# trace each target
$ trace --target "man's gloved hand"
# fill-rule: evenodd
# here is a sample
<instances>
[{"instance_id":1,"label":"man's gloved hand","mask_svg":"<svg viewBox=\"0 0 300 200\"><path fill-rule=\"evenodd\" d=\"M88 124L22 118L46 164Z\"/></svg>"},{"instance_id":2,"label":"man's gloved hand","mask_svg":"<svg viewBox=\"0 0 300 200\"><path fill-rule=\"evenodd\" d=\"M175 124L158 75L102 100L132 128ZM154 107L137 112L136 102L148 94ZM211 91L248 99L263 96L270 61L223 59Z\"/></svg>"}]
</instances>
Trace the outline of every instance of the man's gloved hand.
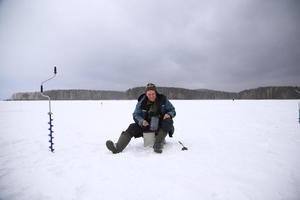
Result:
<instances>
[{"instance_id":1,"label":"man's gloved hand","mask_svg":"<svg viewBox=\"0 0 300 200\"><path fill-rule=\"evenodd\" d=\"M163 119L167 119L172 117L168 114L165 114L163 118Z\"/></svg>"},{"instance_id":2,"label":"man's gloved hand","mask_svg":"<svg viewBox=\"0 0 300 200\"><path fill-rule=\"evenodd\" d=\"M144 127L149 126L149 124L145 119L142 124Z\"/></svg>"}]
</instances>

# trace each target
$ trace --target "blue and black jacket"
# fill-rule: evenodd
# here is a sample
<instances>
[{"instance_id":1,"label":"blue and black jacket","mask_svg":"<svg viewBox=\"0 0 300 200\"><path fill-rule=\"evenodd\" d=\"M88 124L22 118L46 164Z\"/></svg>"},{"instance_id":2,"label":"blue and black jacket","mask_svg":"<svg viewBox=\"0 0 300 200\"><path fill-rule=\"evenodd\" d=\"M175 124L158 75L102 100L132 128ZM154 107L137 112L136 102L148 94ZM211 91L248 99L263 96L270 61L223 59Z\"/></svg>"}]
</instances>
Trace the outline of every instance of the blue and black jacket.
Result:
<instances>
[{"instance_id":1,"label":"blue and black jacket","mask_svg":"<svg viewBox=\"0 0 300 200\"><path fill-rule=\"evenodd\" d=\"M142 127L142 125L143 121L148 119L148 116L149 106L147 103L148 99L146 95L144 94L143 94L138 98L138 102L134 111L133 116L134 121L140 126ZM161 120L165 114L169 114L173 119L176 115L176 112L174 107L169 100L168 100L166 96L157 92L157 96L158 108L159 113L158 114Z\"/></svg>"}]
</instances>

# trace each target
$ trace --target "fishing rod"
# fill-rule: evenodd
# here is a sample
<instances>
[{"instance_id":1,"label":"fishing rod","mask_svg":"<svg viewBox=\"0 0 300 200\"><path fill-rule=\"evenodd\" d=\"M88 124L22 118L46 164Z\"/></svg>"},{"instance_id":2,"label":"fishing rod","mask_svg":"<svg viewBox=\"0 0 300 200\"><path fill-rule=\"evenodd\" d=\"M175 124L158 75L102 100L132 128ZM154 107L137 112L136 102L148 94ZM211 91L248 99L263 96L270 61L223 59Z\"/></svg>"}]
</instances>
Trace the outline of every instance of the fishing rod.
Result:
<instances>
[{"instance_id":1,"label":"fishing rod","mask_svg":"<svg viewBox=\"0 0 300 200\"><path fill-rule=\"evenodd\" d=\"M182 142L180 141L178 141L179 145L180 143L182 147L182 151L187 150L188 150L188 148L184 146Z\"/></svg>"}]
</instances>

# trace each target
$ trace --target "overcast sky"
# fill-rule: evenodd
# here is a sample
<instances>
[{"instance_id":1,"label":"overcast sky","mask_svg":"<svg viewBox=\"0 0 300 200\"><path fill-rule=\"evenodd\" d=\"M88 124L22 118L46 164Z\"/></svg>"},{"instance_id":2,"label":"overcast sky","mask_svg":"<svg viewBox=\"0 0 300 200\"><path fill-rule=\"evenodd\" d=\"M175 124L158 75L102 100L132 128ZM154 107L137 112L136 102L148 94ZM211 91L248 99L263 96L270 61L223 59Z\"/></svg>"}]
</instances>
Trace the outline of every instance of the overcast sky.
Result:
<instances>
[{"instance_id":1,"label":"overcast sky","mask_svg":"<svg viewBox=\"0 0 300 200\"><path fill-rule=\"evenodd\" d=\"M58 69L58 77L45 85L45 89L90 89L123 90L138 86L143 86L149 81L161 86L183 87L193 89L203 88L219 90L236 91L261 86L300 85L300 0L292 0L151 0L47 0L0 0L0 98L9 98L13 92L32 91L38 91L42 81L52 75L54 64Z\"/></svg>"}]
</instances>

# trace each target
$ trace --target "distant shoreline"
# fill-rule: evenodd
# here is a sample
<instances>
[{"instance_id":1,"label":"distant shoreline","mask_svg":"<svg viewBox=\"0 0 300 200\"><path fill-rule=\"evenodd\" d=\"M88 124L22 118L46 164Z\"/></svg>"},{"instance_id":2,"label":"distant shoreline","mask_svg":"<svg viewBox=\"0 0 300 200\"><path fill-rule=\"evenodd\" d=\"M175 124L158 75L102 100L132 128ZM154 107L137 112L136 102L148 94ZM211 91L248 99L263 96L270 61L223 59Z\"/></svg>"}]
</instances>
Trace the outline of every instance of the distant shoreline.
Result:
<instances>
[{"instance_id":1,"label":"distant shoreline","mask_svg":"<svg viewBox=\"0 0 300 200\"><path fill-rule=\"evenodd\" d=\"M167 87L158 87L158 91L166 95L169 99L188 100L209 100L216 99L214 100L239 99L300 99L300 94L296 92L296 87L288 86L282 86L278 87L262 87L251 89L244 90L240 92L231 92L202 89L194 90L181 88ZM53 90L45 91L44 94L48 95L53 100L128 100L137 99L140 94L144 93L144 87L135 87L125 91L99 90L82 90L78 89L62 90ZM4 99L4 101L24 101L45 100L45 97L42 96L40 92L22 92L18 93L14 93L10 99Z\"/></svg>"}]
</instances>

